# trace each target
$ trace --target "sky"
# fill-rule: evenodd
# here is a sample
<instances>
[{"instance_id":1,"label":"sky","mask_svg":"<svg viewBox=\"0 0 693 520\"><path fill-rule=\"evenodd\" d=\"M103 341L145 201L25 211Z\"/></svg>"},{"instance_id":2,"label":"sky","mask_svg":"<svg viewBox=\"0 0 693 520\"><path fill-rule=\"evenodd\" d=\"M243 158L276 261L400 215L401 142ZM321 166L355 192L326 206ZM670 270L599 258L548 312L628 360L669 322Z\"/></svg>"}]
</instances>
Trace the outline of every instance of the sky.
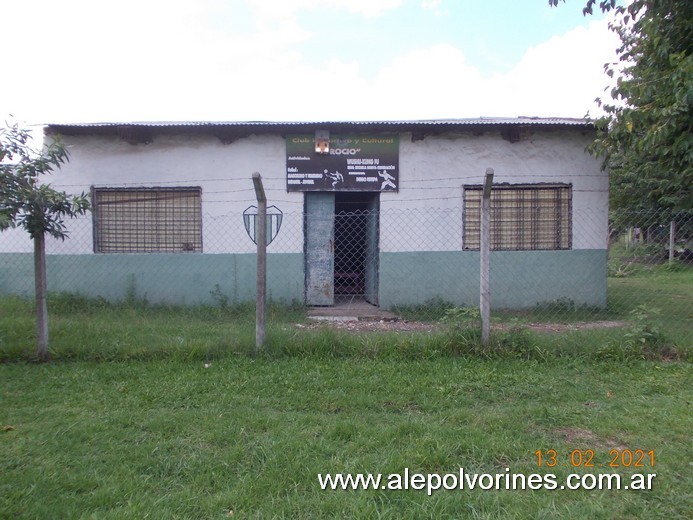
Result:
<instances>
[{"instance_id":1,"label":"sky","mask_svg":"<svg viewBox=\"0 0 693 520\"><path fill-rule=\"evenodd\" d=\"M0 117L26 124L150 121L336 121L442 119L480 117L580 117L597 114L594 101L609 84L602 66L615 60L618 38L607 29L608 15L582 16L585 0L568 0L554 8L543 0L0 0L0 43L5 63L0 89Z\"/></svg>"}]
</instances>

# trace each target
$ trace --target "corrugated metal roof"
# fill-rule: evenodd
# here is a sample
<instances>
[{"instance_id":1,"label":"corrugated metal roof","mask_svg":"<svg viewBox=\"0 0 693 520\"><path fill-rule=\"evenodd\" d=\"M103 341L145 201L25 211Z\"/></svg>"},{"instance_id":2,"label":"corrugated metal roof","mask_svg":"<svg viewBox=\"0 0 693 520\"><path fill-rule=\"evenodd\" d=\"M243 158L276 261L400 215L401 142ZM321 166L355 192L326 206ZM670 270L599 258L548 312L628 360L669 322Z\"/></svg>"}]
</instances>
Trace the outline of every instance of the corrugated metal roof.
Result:
<instances>
[{"instance_id":1,"label":"corrugated metal roof","mask_svg":"<svg viewBox=\"0 0 693 520\"><path fill-rule=\"evenodd\" d=\"M126 122L66 123L68 124L55 123L47 124L46 128L62 129L130 127L153 128L198 127L233 127L237 128L280 127L314 127L318 126L335 127L360 126L379 127L445 127L468 126L507 125L538 125L561 126L591 126L590 121L582 118L566 118L554 117L550 118L530 117L503 118L493 117L479 117L481 118L443 119L364 121L168 121L160 121L148 122L144 121Z\"/></svg>"}]
</instances>

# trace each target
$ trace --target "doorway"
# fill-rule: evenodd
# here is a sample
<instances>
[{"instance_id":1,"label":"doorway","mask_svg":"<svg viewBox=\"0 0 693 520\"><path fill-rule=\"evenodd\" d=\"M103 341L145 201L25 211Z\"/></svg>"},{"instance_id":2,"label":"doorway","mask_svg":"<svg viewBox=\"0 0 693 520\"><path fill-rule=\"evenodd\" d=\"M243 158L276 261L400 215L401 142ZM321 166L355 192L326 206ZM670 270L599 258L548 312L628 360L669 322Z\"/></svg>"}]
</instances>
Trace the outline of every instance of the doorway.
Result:
<instances>
[{"instance_id":1,"label":"doorway","mask_svg":"<svg viewBox=\"0 0 693 520\"><path fill-rule=\"evenodd\" d=\"M343 295L361 296L371 303L377 304L377 262L378 238L377 217L378 193L344 192L335 194L334 259L334 291L336 296Z\"/></svg>"},{"instance_id":2,"label":"doorway","mask_svg":"<svg viewBox=\"0 0 693 520\"><path fill-rule=\"evenodd\" d=\"M305 201L305 215L306 301L307 305L326 306L334 305L336 299L361 298L374 305L378 305L378 283L379 193L367 192L308 192Z\"/></svg>"}]
</instances>

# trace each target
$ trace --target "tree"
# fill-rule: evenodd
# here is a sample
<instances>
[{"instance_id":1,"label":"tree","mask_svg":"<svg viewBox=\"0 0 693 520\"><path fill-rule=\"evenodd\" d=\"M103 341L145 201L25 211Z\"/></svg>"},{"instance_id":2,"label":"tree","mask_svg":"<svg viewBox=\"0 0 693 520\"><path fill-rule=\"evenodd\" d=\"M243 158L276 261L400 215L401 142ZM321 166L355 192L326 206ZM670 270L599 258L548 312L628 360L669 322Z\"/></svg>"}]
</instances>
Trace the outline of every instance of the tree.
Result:
<instances>
[{"instance_id":1,"label":"tree","mask_svg":"<svg viewBox=\"0 0 693 520\"><path fill-rule=\"evenodd\" d=\"M610 92L610 101L597 100L606 114L596 120L597 136L589 151L604 157L604 166L610 170L611 206L616 209L622 208L675 211L691 209L693 205L691 190L693 183L693 45L693 3L689 0L633 0L627 7L614 0L601 0L599 6L602 11L615 11L616 17L609 27L620 36L621 45L617 50L619 63L605 65L605 72L611 77L616 77L616 85ZM590 15L597 0L588 0L583 12ZM550 5L556 6L559 0L549 0Z\"/></svg>"},{"instance_id":2,"label":"tree","mask_svg":"<svg viewBox=\"0 0 693 520\"><path fill-rule=\"evenodd\" d=\"M72 196L54 189L48 184L41 183L41 177L64 164L69 158L67 148L57 139L39 151L31 149L29 132L14 124L0 130L0 231L19 226L28 232L34 243L34 263L37 333L37 358L42 361L49 361L48 344L48 316L46 296L46 279L45 234L63 240L68 236L64 221L66 217L74 217L87 212L91 206L86 195Z\"/></svg>"}]
</instances>

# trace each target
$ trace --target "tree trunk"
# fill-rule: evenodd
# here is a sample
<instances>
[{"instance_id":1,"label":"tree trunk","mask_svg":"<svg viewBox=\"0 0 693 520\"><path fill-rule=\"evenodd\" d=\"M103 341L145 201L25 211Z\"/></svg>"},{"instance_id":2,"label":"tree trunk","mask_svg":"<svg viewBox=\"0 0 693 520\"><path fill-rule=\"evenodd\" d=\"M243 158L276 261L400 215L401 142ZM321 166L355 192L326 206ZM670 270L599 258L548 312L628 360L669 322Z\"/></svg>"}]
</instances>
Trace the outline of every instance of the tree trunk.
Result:
<instances>
[{"instance_id":1,"label":"tree trunk","mask_svg":"<svg viewBox=\"0 0 693 520\"><path fill-rule=\"evenodd\" d=\"M45 242L45 235L39 232L34 239L34 265L35 287L37 338L37 349L36 354L39 361L45 362L50 360L48 349L49 340L48 335L48 315L46 295L47 290L46 271Z\"/></svg>"}]
</instances>

